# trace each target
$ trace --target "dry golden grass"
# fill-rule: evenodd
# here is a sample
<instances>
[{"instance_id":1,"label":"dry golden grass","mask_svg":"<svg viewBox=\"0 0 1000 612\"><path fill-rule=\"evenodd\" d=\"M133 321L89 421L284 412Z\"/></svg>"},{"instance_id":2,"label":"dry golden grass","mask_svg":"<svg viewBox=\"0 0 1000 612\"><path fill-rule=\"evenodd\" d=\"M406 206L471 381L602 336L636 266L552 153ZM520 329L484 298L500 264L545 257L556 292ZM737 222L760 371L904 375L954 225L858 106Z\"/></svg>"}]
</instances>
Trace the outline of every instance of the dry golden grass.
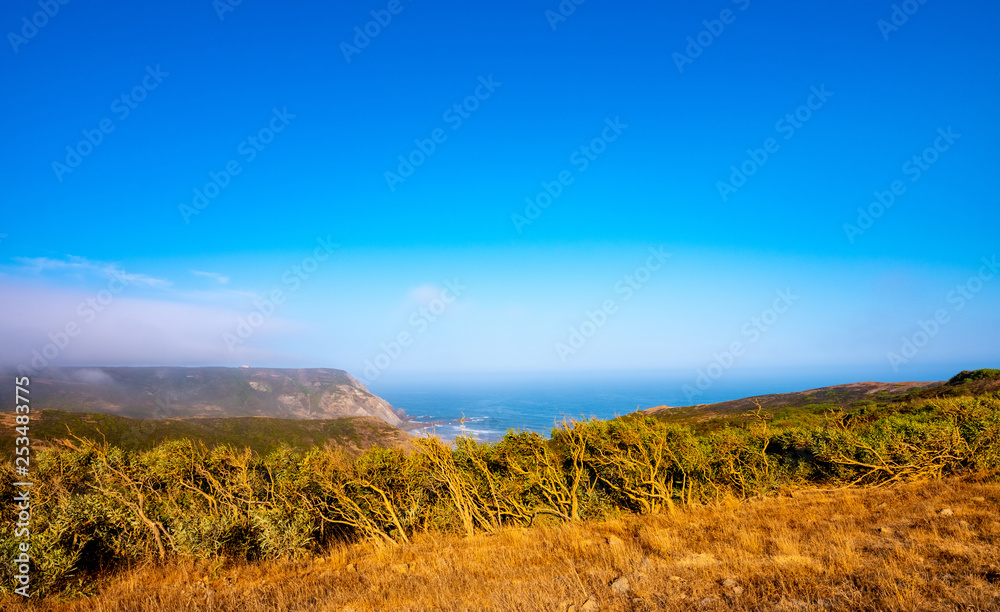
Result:
<instances>
[{"instance_id":1,"label":"dry golden grass","mask_svg":"<svg viewBox=\"0 0 1000 612\"><path fill-rule=\"evenodd\" d=\"M38 606L57 611L131 611L236 610L253 612L299 610L364 612L377 610L508 611L585 611L588 598L603 611L694 610L858 611L863 610L1000 610L1000 484L953 479L888 488L797 492L780 497L678 509L673 515L627 516L611 521L539 526L465 538L432 533L415 536L411 545L380 549L367 544L343 545L318 558L297 562L249 564L219 568L191 563L137 569L111 580L96 596ZM624 575L629 583L628 593L615 593L610 584Z\"/></svg>"}]
</instances>

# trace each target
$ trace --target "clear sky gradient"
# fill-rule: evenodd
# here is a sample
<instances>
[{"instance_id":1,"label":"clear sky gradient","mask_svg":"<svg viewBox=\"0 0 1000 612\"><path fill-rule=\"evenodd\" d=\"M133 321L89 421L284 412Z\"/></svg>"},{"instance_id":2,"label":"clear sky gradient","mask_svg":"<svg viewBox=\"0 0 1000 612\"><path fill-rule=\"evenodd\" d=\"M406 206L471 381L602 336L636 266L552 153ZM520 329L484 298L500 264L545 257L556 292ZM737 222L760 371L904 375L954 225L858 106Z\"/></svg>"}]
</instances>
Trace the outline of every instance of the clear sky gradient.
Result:
<instances>
[{"instance_id":1,"label":"clear sky gradient","mask_svg":"<svg viewBox=\"0 0 1000 612\"><path fill-rule=\"evenodd\" d=\"M976 1L810 2L744 0L685 3L520 1L485 4L415 0L332 3L201 0L137 4L13 0L1 8L4 141L0 154L0 342L3 365L241 365L341 368L370 383L409 376L524 372L665 374L694 382L702 371L716 379L764 371L828 371L831 384L847 376L889 380L942 378L962 369L1000 364L1000 284L997 193L1000 5Z\"/></svg>"}]
</instances>

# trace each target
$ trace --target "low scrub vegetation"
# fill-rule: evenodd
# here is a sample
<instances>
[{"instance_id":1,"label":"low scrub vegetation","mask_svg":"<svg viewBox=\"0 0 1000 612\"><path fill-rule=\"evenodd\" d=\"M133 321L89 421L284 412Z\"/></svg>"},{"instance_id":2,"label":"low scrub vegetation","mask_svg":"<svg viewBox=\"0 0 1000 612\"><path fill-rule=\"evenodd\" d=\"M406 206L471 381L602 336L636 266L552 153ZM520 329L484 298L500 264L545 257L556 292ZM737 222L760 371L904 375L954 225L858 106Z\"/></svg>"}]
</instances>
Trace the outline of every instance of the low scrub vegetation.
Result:
<instances>
[{"instance_id":1,"label":"low scrub vegetation","mask_svg":"<svg viewBox=\"0 0 1000 612\"><path fill-rule=\"evenodd\" d=\"M761 410L751 414L744 425L700 433L687 426L635 415L611 421L566 422L547 439L532 432L510 432L496 444L461 438L450 446L435 438L419 438L414 450L371 448L356 458L328 446L308 449L279 448L265 455L231 445L208 446L189 440L172 440L145 450L127 450L85 437L73 438L34 455L32 501L33 547L32 589L35 595L89 593L98 578L148 562L195 563L294 562L354 541L391 551L432 535L476 537L522 528L577 524L586 519L618 520L637 515L667 515L710 502L726 503L809 487L880 486L969 474L989 480L1000 472L1000 395L990 396L945 398L909 405L873 405L829 415L822 425L776 428ZM0 556L15 557L13 527L6 521L0 533ZM3 474L0 496L12 500L14 474ZM11 564L0 565L0 586L10 595Z\"/></svg>"}]
</instances>

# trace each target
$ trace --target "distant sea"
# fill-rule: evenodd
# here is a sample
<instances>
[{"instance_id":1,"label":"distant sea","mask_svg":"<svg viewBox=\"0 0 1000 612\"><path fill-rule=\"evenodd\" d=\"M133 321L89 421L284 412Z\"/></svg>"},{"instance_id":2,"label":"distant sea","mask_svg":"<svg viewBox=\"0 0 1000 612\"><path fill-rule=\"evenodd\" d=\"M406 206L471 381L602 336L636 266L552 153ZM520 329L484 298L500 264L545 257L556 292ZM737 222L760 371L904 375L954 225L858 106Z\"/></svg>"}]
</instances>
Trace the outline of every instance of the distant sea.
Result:
<instances>
[{"instance_id":1,"label":"distant sea","mask_svg":"<svg viewBox=\"0 0 1000 612\"><path fill-rule=\"evenodd\" d=\"M872 379L856 373L853 379L850 375L822 374L799 376L782 379L756 377L716 381L692 401L683 390L684 385L693 385L693 376L611 378L587 377L570 380L563 379L517 378L428 382L419 380L374 382L368 385L372 392L384 398L396 408L402 408L414 422L442 422L414 434L432 432L448 441L463 435L482 441L497 441L509 430L529 430L548 436L557 423L565 418L586 419L609 419L641 409L664 405L677 406L717 402L770 393L782 393Z\"/></svg>"}]
</instances>

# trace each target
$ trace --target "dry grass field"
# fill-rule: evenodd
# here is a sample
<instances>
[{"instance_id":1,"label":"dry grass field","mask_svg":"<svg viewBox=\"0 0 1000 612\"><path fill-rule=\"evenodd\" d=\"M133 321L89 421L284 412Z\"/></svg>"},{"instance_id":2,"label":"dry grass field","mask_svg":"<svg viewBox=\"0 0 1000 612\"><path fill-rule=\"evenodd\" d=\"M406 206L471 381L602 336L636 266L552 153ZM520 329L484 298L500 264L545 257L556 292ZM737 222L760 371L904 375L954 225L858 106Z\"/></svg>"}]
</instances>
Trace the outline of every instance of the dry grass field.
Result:
<instances>
[{"instance_id":1,"label":"dry grass field","mask_svg":"<svg viewBox=\"0 0 1000 612\"><path fill-rule=\"evenodd\" d=\"M776 497L680 507L672 513L642 516L626 514L616 520L503 529L496 533L463 537L438 533L417 534L410 545L379 547L369 544L344 545L301 561L216 566L189 561L140 567L109 579L94 596L15 608L62 611L147 612L196 610L241 611L517 611L774 610L778 611L945 610L1000 610L1000 483L954 478L885 488L792 491Z\"/></svg>"}]
</instances>

